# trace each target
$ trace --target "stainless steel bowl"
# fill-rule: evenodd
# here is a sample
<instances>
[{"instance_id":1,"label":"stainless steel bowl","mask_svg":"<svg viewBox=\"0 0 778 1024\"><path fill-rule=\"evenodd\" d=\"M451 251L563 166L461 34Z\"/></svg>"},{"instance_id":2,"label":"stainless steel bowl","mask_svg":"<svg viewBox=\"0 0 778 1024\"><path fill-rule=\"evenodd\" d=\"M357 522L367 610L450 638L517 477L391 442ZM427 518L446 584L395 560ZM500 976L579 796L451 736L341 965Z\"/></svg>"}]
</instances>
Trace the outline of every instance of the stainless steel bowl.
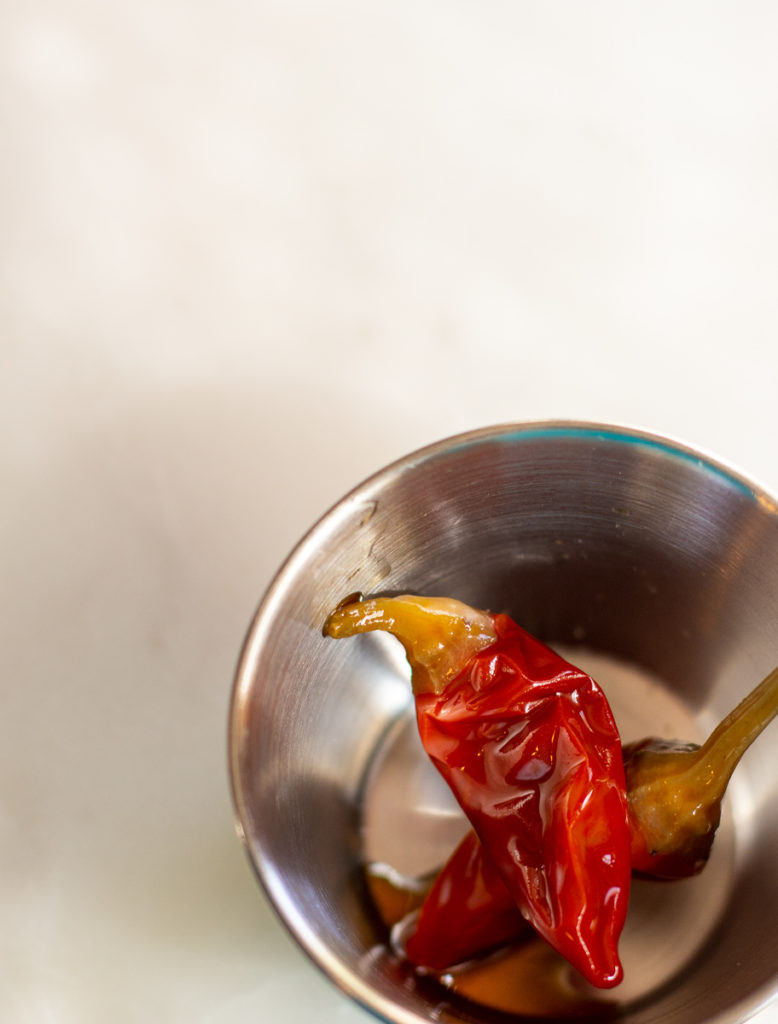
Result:
<instances>
[{"instance_id":1,"label":"stainless steel bowl","mask_svg":"<svg viewBox=\"0 0 778 1024\"><path fill-rule=\"evenodd\" d=\"M256 872L276 910L311 959L348 995L391 1024L491 1021L490 1012L419 980L388 950L364 885L364 860L384 860L406 873L422 872L441 862L463 829L461 818L414 739L406 665L395 641L377 634L339 642L321 636L325 615L349 592L414 592L454 596L474 605L508 612L530 631L569 652L601 679L626 738L649 733L697 740L778 662L778 508L764 490L707 456L663 438L612 426L555 422L495 427L455 437L403 458L357 487L324 516L292 552L264 597L247 637L234 684L229 735L231 777L238 825ZM711 863L698 880L636 888L623 946L627 981L617 996L621 1018L631 1024L745 1021L778 990L778 743L769 730L748 753L735 774Z\"/></svg>"}]
</instances>

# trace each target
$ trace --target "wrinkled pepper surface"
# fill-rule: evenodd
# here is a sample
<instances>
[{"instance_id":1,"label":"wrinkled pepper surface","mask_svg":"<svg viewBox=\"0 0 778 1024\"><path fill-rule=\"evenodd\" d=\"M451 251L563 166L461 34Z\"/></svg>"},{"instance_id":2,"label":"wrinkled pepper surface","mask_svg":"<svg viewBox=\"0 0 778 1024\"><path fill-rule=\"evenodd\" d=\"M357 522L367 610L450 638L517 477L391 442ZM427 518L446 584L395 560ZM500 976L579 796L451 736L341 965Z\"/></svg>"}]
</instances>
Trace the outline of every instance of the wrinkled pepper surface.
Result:
<instances>
[{"instance_id":1,"label":"wrinkled pepper surface","mask_svg":"<svg viewBox=\"0 0 778 1024\"><path fill-rule=\"evenodd\" d=\"M446 599L405 597L346 602L328 617L324 633L337 638L374 630L387 630L403 642L411 667L418 728L424 749L449 785L516 907L532 926L592 984L611 988L623 978L617 943L626 917L631 875L628 809L620 739L609 705L598 685L504 615L491 615Z\"/></svg>"},{"instance_id":2,"label":"wrinkled pepper surface","mask_svg":"<svg viewBox=\"0 0 778 1024\"><path fill-rule=\"evenodd\" d=\"M675 880L697 875L707 863L721 815L721 803L729 781L744 752L778 713L778 669L770 673L719 725L702 746L650 738L630 744L623 749L630 819L632 869L635 873L652 879ZM441 870L420 909L419 917L405 945L410 960L420 966L443 969L485 953L496 945L518 939L524 930L523 921L516 919L514 902L473 831L467 834ZM450 935L457 922L456 936Z\"/></svg>"}]
</instances>

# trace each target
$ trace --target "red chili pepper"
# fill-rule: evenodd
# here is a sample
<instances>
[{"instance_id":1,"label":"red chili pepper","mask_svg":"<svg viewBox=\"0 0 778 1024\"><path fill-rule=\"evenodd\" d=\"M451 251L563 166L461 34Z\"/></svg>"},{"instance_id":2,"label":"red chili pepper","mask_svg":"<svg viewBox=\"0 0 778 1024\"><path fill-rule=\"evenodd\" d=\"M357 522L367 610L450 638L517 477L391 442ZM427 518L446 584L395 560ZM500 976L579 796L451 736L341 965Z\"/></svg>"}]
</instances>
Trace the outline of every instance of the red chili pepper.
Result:
<instances>
[{"instance_id":1,"label":"red chili pepper","mask_svg":"<svg viewBox=\"0 0 778 1024\"><path fill-rule=\"evenodd\" d=\"M633 873L656 879L681 879L700 873L708 860L721 812L721 801L732 774L744 752L778 713L778 670L774 671L740 703L719 725L702 747L650 738L623 747L631 832L631 865ZM526 926L499 874L492 866L476 834L470 830L449 858L425 897L405 946L409 959L417 965L442 970L484 954L496 946L521 938Z\"/></svg>"},{"instance_id":2,"label":"red chili pepper","mask_svg":"<svg viewBox=\"0 0 778 1024\"><path fill-rule=\"evenodd\" d=\"M417 720L424 747L454 792L515 902L536 929L592 983L604 988L618 983L623 976L616 945L625 920L630 882L630 840L620 738L603 693L586 674L564 661L505 616L495 616L498 642L478 654L440 697L426 693L416 695Z\"/></svg>"},{"instance_id":3,"label":"red chili pepper","mask_svg":"<svg viewBox=\"0 0 778 1024\"><path fill-rule=\"evenodd\" d=\"M476 834L471 829L459 844L436 878L424 899L414 926L405 942L405 952L412 963L435 970L444 970L513 940L531 929L504 884L500 875L483 852L483 848Z\"/></svg>"},{"instance_id":4,"label":"red chili pepper","mask_svg":"<svg viewBox=\"0 0 778 1024\"><path fill-rule=\"evenodd\" d=\"M339 608L328 620L324 631L336 637L385 628L403 641L412 666L418 727L424 748L449 784L519 910L543 937L594 985L608 988L621 980L623 973L616 946L626 915L630 882L630 838L621 745L613 717L604 695L591 678L568 663L504 615L491 616L444 601L442 613L434 599L398 598L368 601Z\"/></svg>"}]
</instances>

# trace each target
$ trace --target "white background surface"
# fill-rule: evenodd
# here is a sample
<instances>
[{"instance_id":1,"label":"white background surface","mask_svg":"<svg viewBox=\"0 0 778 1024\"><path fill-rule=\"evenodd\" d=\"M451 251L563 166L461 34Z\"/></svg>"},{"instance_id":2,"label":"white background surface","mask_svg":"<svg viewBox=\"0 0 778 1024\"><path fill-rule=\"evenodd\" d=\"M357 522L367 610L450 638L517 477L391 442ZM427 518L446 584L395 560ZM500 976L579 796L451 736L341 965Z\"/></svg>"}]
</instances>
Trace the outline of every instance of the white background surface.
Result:
<instances>
[{"instance_id":1,"label":"white background surface","mask_svg":"<svg viewBox=\"0 0 778 1024\"><path fill-rule=\"evenodd\" d=\"M0 10L0 460L0 652L3 695L0 728L0 1019L11 1024L114 1022L357 1024L368 1021L303 960L264 902L233 833L225 760L227 703L234 664L246 626L270 577L302 533L342 493L391 459L451 433L499 421L556 417L610 420L666 433L708 449L778 492L774 422L778 309L778 11L772 3L534 3L179 0L21 0Z\"/></svg>"}]
</instances>

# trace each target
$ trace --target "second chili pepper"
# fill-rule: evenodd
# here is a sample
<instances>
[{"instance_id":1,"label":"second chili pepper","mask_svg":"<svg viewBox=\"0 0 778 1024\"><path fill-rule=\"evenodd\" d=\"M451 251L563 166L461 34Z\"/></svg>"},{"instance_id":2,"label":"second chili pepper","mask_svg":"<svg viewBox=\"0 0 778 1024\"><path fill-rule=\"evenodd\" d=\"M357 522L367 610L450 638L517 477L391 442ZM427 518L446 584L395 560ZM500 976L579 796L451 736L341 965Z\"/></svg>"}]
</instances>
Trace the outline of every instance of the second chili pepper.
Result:
<instances>
[{"instance_id":1,"label":"second chili pepper","mask_svg":"<svg viewBox=\"0 0 778 1024\"><path fill-rule=\"evenodd\" d=\"M435 970L443 970L510 941L531 930L505 886L497 870L483 854L483 848L472 829L459 844L436 878L424 899L413 927L405 940L404 950L411 963Z\"/></svg>"}]
</instances>

